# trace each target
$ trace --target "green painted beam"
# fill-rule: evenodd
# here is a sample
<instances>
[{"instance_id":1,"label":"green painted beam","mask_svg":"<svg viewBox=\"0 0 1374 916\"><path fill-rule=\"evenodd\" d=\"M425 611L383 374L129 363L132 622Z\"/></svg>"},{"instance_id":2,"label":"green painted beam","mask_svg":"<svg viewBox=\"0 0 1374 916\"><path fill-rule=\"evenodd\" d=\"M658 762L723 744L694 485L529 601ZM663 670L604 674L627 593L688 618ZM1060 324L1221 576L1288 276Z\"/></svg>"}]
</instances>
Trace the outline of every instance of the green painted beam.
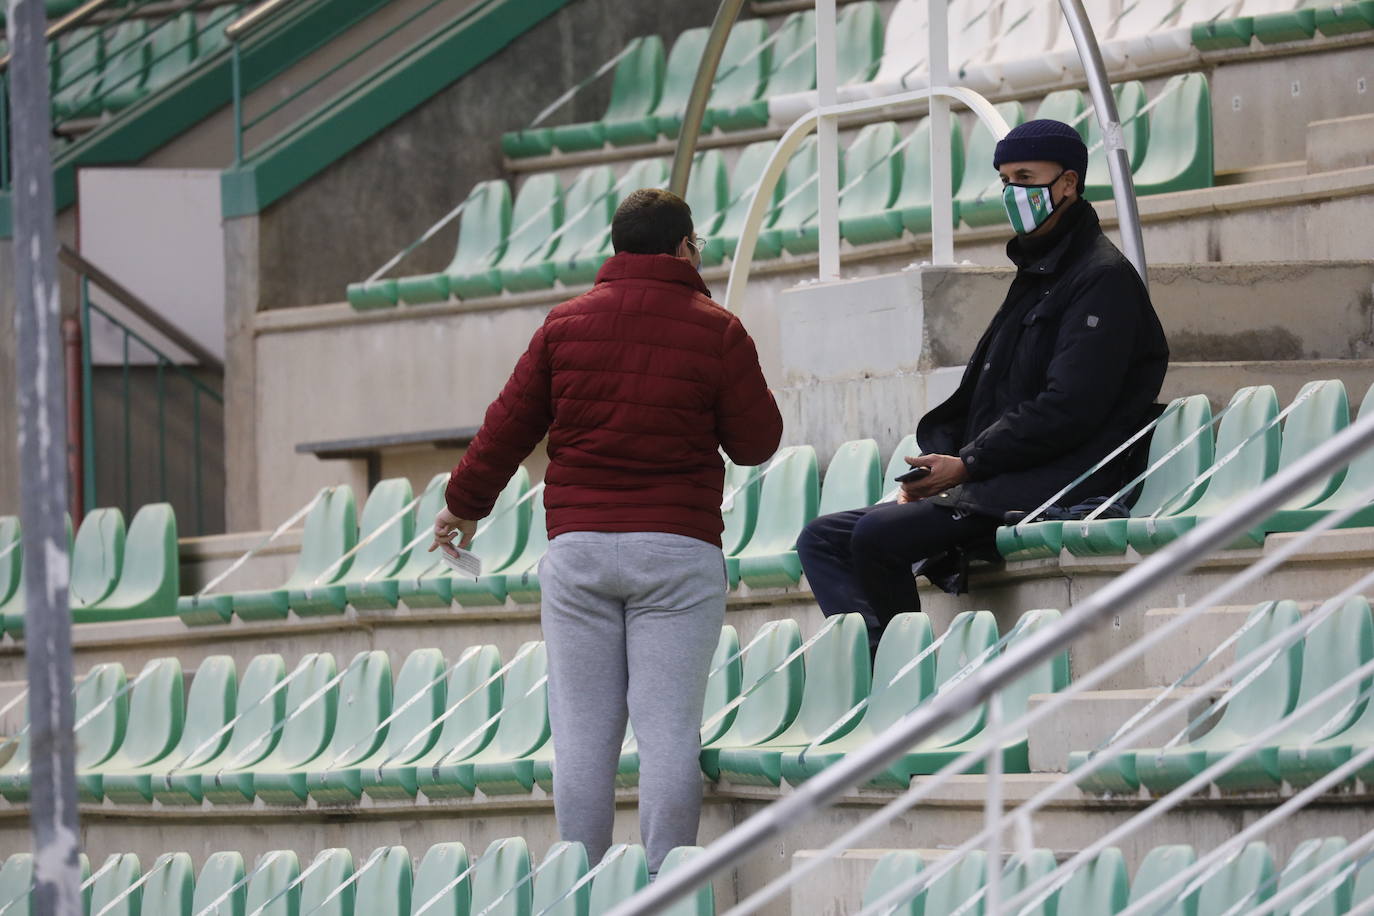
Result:
<instances>
[{"instance_id":1,"label":"green painted beam","mask_svg":"<svg viewBox=\"0 0 1374 916\"><path fill-rule=\"evenodd\" d=\"M573 0L487 0L469 13L390 61L378 73L348 91L250 155L245 162L222 172L222 214L226 219L258 213L500 52L516 39Z\"/></svg>"}]
</instances>

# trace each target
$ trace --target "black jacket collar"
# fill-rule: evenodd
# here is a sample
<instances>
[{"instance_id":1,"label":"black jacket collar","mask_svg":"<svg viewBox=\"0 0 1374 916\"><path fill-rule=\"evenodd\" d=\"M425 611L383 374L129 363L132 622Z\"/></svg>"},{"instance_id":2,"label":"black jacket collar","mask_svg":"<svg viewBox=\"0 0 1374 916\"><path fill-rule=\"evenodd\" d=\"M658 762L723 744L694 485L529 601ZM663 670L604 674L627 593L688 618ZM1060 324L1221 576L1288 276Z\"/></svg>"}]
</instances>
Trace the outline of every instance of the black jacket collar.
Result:
<instances>
[{"instance_id":1,"label":"black jacket collar","mask_svg":"<svg viewBox=\"0 0 1374 916\"><path fill-rule=\"evenodd\" d=\"M1066 210L1052 233L1047 250L1042 245L1028 246L1021 236L1013 237L1007 244L1007 256L1018 268L1019 272L1035 275L1052 275L1058 273L1065 261L1072 262L1092 241L1100 232L1100 223L1095 210L1089 202L1080 198Z\"/></svg>"}]
</instances>

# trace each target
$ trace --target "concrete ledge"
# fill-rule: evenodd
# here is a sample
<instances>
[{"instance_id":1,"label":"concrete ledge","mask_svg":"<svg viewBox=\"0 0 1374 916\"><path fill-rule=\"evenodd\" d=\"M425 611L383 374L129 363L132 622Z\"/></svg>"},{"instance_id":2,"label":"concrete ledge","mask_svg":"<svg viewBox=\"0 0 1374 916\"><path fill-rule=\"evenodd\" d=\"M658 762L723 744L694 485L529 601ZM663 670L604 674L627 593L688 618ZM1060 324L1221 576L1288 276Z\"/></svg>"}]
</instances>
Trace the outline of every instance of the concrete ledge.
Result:
<instances>
[{"instance_id":1,"label":"concrete ledge","mask_svg":"<svg viewBox=\"0 0 1374 916\"><path fill-rule=\"evenodd\" d=\"M1041 722L1029 735L1030 768L1037 773L1067 773L1070 752L1095 749L1113 735L1117 728L1163 693L1155 687L1124 690L1090 691L1073 698L1060 712ZM1182 712L1170 714L1149 735L1144 742L1147 746L1153 738L1162 742L1187 725L1204 709L1211 696L1186 687L1175 690L1158 708L1162 713L1180 700L1189 701ZM1038 695L1031 698L1030 710L1050 702L1050 695Z\"/></svg>"}]
</instances>

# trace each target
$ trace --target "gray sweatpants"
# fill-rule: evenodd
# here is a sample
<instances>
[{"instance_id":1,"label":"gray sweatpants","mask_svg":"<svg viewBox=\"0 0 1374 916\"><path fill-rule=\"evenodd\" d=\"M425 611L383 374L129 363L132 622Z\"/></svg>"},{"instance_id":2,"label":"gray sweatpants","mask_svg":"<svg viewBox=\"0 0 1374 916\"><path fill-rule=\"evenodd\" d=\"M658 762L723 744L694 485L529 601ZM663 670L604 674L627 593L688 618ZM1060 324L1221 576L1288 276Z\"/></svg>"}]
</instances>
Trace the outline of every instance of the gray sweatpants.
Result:
<instances>
[{"instance_id":1,"label":"gray sweatpants","mask_svg":"<svg viewBox=\"0 0 1374 916\"><path fill-rule=\"evenodd\" d=\"M554 803L562 839L582 841L592 864L598 862L612 842L615 781L628 716L634 728L640 759L640 828L652 872L673 847L696 844L702 796L699 729L709 667L724 619L726 584L721 549L694 538L664 533L569 532L553 538L538 570L542 594L541 620L548 653L550 713L554 746Z\"/></svg>"}]
</instances>

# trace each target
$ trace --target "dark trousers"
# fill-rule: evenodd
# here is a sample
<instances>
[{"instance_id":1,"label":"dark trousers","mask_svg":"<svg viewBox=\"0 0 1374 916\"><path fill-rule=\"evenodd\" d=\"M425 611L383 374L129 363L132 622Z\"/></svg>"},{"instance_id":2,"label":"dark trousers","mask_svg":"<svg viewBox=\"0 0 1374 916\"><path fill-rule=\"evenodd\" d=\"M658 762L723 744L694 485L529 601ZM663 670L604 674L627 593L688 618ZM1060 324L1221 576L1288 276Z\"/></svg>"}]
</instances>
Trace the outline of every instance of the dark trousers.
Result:
<instances>
[{"instance_id":1,"label":"dark trousers","mask_svg":"<svg viewBox=\"0 0 1374 916\"><path fill-rule=\"evenodd\" d=\"M965 543L985 537L996 529L997 521L985 516L956 516L953 510L923 500L904 504L888 503L819 517L806 526L797 542L797 552L810 586L824 615L860 612L867 622L871 647L874 652L885 625L898 613L920 610L920 601L912 568L913 564Z\"/></svg>"}]
</instances>

